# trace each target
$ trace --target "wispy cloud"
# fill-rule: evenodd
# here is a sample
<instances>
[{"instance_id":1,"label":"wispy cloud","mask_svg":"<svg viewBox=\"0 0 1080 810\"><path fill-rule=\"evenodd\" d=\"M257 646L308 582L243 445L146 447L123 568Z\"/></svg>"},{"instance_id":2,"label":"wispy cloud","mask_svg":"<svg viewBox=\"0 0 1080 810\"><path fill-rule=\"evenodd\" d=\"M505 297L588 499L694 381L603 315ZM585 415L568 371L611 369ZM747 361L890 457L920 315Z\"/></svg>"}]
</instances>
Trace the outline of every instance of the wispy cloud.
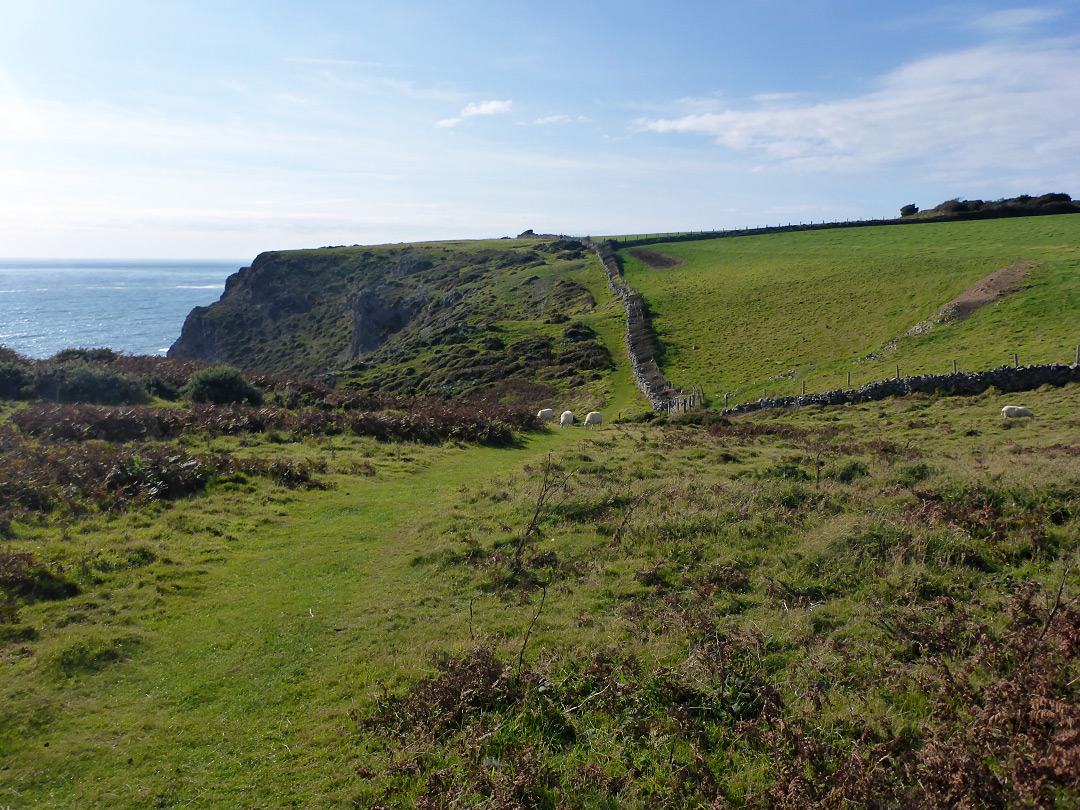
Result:
<instances>
[{"instance_id":1,"label":"wispy cloud","mask_svg":"<svg viewBox=\"0 0 1080 810\"><path fill-rule=\"evenodd\" d=\"M586 123L589 119L585 116L572 116L565 114L558 114L534 119L531 123L532 125L543 126L564 124L573 123Z\"/></svg>"},{"instance_id":2,"label":"wispy cloud","mask_svg":"<svg viewBox=\"0 0 1080 810\"><path fill-rule=\"evenodd\" d=\"M463 93L459 90L445 86L419 86L414 81L397 79L385 77L372 80L392 93L409 98L424 101L457 102L462 101Z\"/></svg>"},{"instance_id":3,"label":"wispy cloud","mask_svg":"<svg viewBox=\"0 0 1080 810\"><path fill-rule=\"evenodd\" d=\"M293 63L318 65L323 66L350 67L383 67L380 63L376 62L331 58L295 57L287 57L285 61Z\"/></svg>"},{"instance_id":4,"label":"wispy cloud","mask_svg":"<svg viewBox=\"0 0 1080 810\"><path fill-rule=\"evenodd\" d=\"M457 117L442 119L436 122L436 126L444 128L454 127L465 119L470 117L502 114L510 112L513 104L512 100L489 100L487 101L469 103L461 110Z\"/></svg>"},{"instance_id":5,"label":"wispy cloud","mask_svg":"<svg viewBox=\"0 0 1080 810\"><path fill-rule=\"evenodd\" d=\"M1080 51L1057 43L1041 43L1029 48L990 46L927 58L902 67L881 79L875 91L851 98L815 102L777 97L736 108L666 119L641 119L636 123L641 130L663 133L707 135L726 148L752 153L765 164L812 170L831 169L857 170L912 161L928 168L1050 167L1075 164L1080 155L1077 137L1080 125Z\"/></svg>"},{"instance_id":6,"label":"wispy cloud","mask_svg":"<svg viewBox=\"0 0 1080 810\"><path fill-rule=\"evenodd\" d=\"M970 26L984 32L995 35L1005 35L1026 32L1032 28L1058 19L1064 15L1064 9L1056 6L1039 6L1001 10L974 16L970 21Z\"/></svg>"}]
</instances>

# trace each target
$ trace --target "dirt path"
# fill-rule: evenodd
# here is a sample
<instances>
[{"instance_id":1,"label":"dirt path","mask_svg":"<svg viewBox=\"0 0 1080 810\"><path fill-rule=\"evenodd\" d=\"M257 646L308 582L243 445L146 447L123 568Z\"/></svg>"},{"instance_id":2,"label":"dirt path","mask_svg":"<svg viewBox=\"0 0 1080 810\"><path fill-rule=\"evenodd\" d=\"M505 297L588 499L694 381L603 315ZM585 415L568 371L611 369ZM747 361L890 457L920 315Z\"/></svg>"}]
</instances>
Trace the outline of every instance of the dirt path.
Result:
<instances>
[{"instance_id":1,"label":"dirt path","mask_svg":"<svg viewBox=\"0 0 1080 810\"><path fill-rule=\"evenodd\" d=\"M955 299L940 309L935 315L943 315L942 322L956 322L965 320L982 307L996 300L1020 291L1023 287L1020 282L1029 276L1036 266L1035 262L1027 261L1005 267L978 281L965 290Z\"/></svg>"}]
</instances>

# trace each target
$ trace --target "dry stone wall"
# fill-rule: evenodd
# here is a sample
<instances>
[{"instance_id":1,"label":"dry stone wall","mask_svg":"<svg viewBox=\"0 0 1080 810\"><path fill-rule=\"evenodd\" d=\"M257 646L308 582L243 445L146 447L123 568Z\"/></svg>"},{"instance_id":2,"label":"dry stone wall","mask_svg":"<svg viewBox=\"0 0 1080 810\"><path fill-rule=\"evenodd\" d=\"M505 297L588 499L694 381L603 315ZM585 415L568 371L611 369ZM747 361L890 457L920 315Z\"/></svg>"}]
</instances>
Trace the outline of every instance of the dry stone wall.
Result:
<instances>
[{"instance_id":1,"label":"dry stone wall","mask_svg":"<svg viewBox=\"0 0 1080 810\"><path fill-rule=\"evenodd\" d=\"M635 382L656 411L671 413L684 412L700 406L702 397L700 389L687 393L675 387L664 377L656 361L659 351L657 342L644 298L630 287L620 273L613 249L609 243L588 240L587 243L601 261L608 279L608 286L624 304L627 319L626 344Z\"/></svg>"},{"instance_id":2,"label":"dry stone wall","mask_svg":"<svg viewBox=\"0 0 1080 810\"><path fill-rule=\"evenodd\" d=\"M803 407L813 405L838 405L871 401L914 394L976 395L993 388L1006 393L1030 391L1045 385L1058 387L1080 381L1080 365L1051 364L1047 365L1013 367L1005 366L983 372L917 376L876 381L855 389L843 389L817 394L764 399L739 405L723 411L726 416L766 409Z\"/></svg>"}]
</instances>

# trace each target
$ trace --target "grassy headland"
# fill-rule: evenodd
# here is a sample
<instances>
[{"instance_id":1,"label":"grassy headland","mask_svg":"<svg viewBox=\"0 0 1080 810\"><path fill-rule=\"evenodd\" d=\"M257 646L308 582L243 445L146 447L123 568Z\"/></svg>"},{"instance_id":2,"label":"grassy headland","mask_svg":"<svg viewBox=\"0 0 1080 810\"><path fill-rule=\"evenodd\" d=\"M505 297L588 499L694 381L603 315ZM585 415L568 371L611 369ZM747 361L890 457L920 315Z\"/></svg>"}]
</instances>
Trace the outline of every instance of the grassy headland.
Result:
<instances>
[{"instance_id":1,"label":"grassy headland","mask_svg":"<svg viewBox=\"0 0 1080 810\"><path fill-rule=\"evenodd\" d=\"M262 254L247 268L230 278L220 302L193 312L169 356L224 362L258 372L326 377L370 392L463 398L479 395L538 406L571 407L587 411L614 402L620 408L633 402L634 392L610 390L610 371L624 353L618 319L622 312L606 289L604 276L594 256L575 240L516 239L328 248Z\"/></svg>"}]
</instances>

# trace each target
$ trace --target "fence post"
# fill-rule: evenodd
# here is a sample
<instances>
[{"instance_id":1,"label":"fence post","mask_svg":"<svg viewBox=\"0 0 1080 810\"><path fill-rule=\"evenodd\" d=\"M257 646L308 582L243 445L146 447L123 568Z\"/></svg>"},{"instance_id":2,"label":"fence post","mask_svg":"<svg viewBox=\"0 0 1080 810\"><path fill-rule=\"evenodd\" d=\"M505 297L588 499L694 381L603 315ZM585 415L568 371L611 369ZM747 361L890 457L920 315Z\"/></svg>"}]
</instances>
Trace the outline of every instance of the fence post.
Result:
<instances>
[{"instance_id":1,"label":"fence post","mask_svg":"<svg viewBox=\"0 0 1080 810\"><path fill-rule=\"evenodd\" d=\"M1014 352L1014 367L1018 367L1018 354Z\"/></svg>"},{"instance_id":2,"label":"fence post","mask_svg":"<svg viewBox=\"0 0 1080 810\"><path fill-rule=\"evenodd\" d=\"M954 358L953 363L953 373L956 374L957 372L957 362Z\"/></svg>"},{"instance_id":3,"label":"fence post","mask_svg":"<svg viewBox=\"0 0 1080 810\"><path fill-rule=\"evenodd\" d=\"M1076 365L1080 365L1080 344L1078 344L1076 352Z\"/></svg>"},{"instance_id":4,"label":"fence post","mask_svg":"<svg viewBox=\"0 0 1080 810\"><path fill-rule=\"evenodd\" d=\"M896 365L896 379L899 380L900 378L900 374L899 365Z\"/></svg>"},{"instance_id":5,"label":"fence post","mask_svg":"<svg viewBox=\"0 0 1080 810\"><path fill-rule=\"evenodd\" d=\"M851 389L851 373L849 370L847 373L847 388Z\"/></svg>"},{"instance_id":6,"label":"fence post","mask_svg":"<svg viewBox=\"0 0 1080 810\"><path fill-rule=\"evenodd\" d=\"M802 382L802 395L805 396L806 392L806 383L804 379Z\"/></svg>"}]
</instances>

